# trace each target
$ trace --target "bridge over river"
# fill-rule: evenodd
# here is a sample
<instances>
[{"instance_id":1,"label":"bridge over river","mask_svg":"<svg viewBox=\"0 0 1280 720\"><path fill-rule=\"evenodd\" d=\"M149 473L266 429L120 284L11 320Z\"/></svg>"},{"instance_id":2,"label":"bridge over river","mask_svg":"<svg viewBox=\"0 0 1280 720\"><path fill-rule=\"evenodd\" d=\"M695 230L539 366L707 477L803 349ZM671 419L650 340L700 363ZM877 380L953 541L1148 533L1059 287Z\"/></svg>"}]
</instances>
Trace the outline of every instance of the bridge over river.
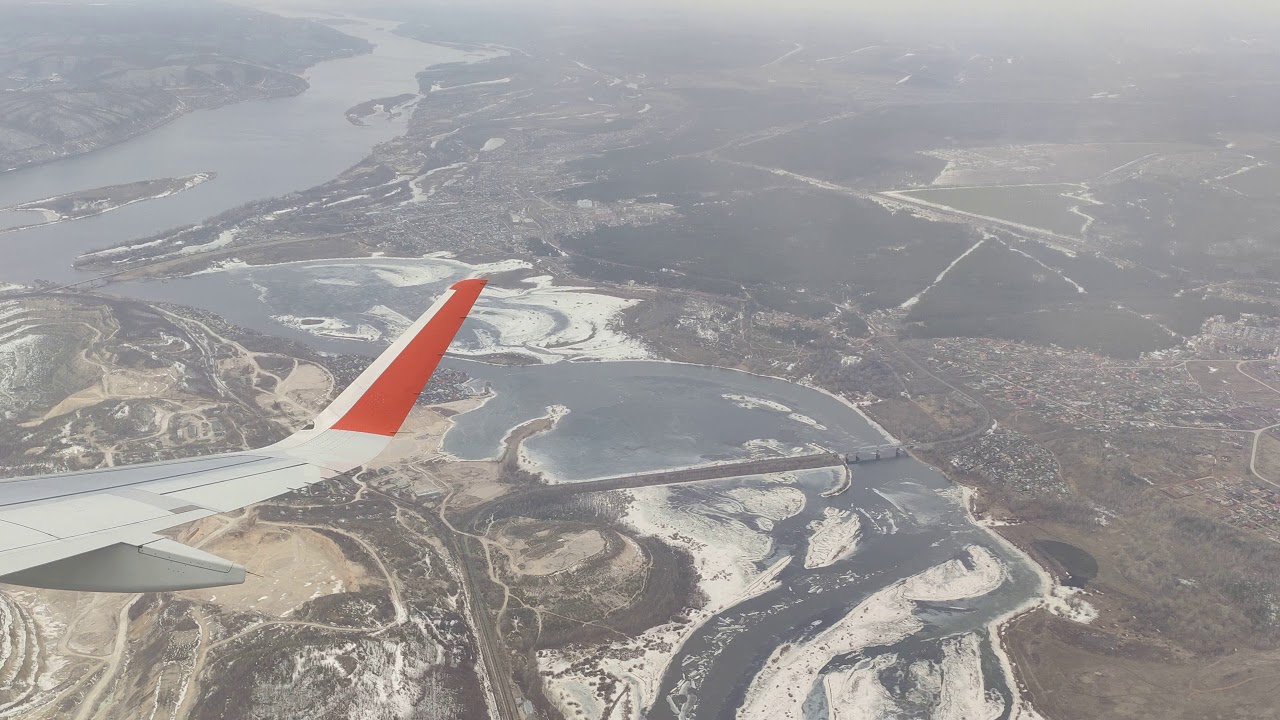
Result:
<instances>
[{"instance_id":1,"label":"bridge over river","mask_svg":"<svg viewBox=\"0 0 1280 720\"><path fill-rule=\"evenodd\" d=\"M603 492L625 489L664 486L729 478L823 468L846 468L845 481L840 487L847 487L850 481L849 465L907 456L905 446L897 445L863 447L846 455L835 452L813 452L813 454L722 462L672 470L659 470L652 473L637 473L572 483L538 484L523 487L478 507L467 514L474 518L497 503L524 500L532 496L582 495L582 493Z\"/></svg>"}]
</instances>

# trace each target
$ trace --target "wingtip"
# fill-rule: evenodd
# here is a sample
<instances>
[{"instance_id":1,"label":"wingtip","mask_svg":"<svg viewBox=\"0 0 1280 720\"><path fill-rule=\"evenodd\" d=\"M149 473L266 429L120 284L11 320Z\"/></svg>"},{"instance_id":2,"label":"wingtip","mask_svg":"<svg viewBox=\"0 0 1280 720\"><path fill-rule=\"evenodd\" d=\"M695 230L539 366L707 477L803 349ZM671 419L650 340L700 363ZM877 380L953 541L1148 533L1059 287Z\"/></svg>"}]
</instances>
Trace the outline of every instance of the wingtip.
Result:
<instances>
[{"instance_id":1,"label":"wingtip","mask_svg":"<svg viewBox=\"0 0 1280 720\"><path fill-rule=\"evenodd\" d=\"M488 283L487 279L483 278L469 278L455 283L450 287L454 290L473 290L478 292Z\"/></svg>"}]
</instances>

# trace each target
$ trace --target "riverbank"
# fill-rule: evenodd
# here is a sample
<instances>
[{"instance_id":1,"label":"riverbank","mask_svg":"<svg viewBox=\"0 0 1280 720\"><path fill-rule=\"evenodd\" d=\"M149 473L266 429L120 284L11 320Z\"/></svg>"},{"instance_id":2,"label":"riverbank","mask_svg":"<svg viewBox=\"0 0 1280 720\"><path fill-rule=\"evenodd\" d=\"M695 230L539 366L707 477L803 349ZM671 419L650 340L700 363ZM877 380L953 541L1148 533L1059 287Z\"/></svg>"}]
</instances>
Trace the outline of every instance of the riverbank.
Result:
<instances>
[{"instance_id":1,"label":"riverbank","mask_svg":"<svg viewBox=\"0 0 1280 720\"><path fill-rule=\"evenodd\" d=\"M17 232L31 228L92 217L117 210L138 203L167 197L193 188L218 177L216 172L203 172L182 177L140 181L87 190L75 191L23 203L0 209L0 214L18 212L38 212L43 218L39 221L0 229L0 234Z\"/></svg>"}]
</instances>

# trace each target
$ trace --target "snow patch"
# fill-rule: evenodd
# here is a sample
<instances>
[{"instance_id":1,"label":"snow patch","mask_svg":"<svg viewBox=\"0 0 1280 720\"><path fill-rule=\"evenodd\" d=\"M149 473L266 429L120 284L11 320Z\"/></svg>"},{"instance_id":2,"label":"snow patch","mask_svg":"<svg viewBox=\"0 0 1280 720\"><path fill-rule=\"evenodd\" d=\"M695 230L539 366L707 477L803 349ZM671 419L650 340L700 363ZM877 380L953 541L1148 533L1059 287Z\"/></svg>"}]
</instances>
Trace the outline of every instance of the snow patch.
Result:
<instances>
[{"instance_id":1,"label":"snow patch","mask_svg":"<svg viewBox=\"0 0 1280 720\"><path fill-rule=\"evenodd\" d=\"M827 430L826 426L820 423L808 416L799 413L791 412L788 416L791 420L808 426L818 430Z\"/></svg>"},{"instance_id":2,"label":"snow patch","mask_svg":"<svg viewBox=\"0 0 1280 720\"><path fill-rule=\"evenodd\" d=\"M737 715L738 720L805 720L804 703L821 671L834 657L852 653L872 645L887 645L910 636L924 626L914 614L915 601L941 602L980 596L998 588L1004 582L1004 568L990 551L977 545L966 548L967 563L957 558L895 583L873 594L834 624L811 639L797 645L785 644L774 650L762 670L751 682L743 705Z\"/></svg>"},{"instance_id":3,"label":"snow patch","mask_svg":"<svg viewBox=\"0 0 1280 720\"><path fill-rule=\"evenodd\" d=\"M731 394L722 394L721 397L732 402L745 409L758 409L763 408L782 413L792 413L792 408L777 402L769 400L745 395Z\"/></svg>"},{"instance_id":4,"label":"snow patch","mask_svg":"<svg viewBox=\"0 0 1280 720\"><path fill-rule=\"evenodd\" d=\"M858 662L854 667L829 673L823 677L823 686L829 710L829 720L880 720L899 716L900 709L879 679L879 674L896 663L897 656L891 652Z\"/></svg>"},{"instance_id":5,"label":"snow patch","mask_svg":"<svg viewBox=\"0 0 1280 720\"><path fill-rule=\"evenodd\" d=\"M855 552L860 535L861 526L857 515L849 511L831 507L823 508L824 517L809 524L809 528L812 532L807 546L804 564L805 569L825 567L850 556Z\"/></svg>"},{"instance_id":6,"label":"snow patch","mask_svg":"<svg viewBox=\"0 0 1280 720\"><path fill-rule=\"evenodd\" d=\"M1049 592L1044 601L1048 610L1054 614L1072 621L1083 624L1088 624L1097 618L1097 610L1087 601L1079 597L1084 591L1078 588L1056 585Z\"/></svg>"},{"instance_id":7,"label":"snow patch","mask_svg":"<svg viewBox=\"0 0 1280 720\"><path fill-rule=\"evenodd\" d=\"M382 333L372 326L360 324L354 326L338 318L324 317L302 317L291 315L271 315L272 319L288 327L298 330L302 330L319 336L366 341L376 341L382 337Z\"/></svg>"},{"instance_id":8,"label":"snow patch","mask_svg":"<svg viewBox=\"0 0 1280 720\"><path fill-rule=\"evenodd\" d=\"M230 245L234 240L238 230L234 228L222 231L215 239L207 243L199 245L185 246L173 253L181 256L202 253L218 249Z\"/></svg>"}]
</instances>

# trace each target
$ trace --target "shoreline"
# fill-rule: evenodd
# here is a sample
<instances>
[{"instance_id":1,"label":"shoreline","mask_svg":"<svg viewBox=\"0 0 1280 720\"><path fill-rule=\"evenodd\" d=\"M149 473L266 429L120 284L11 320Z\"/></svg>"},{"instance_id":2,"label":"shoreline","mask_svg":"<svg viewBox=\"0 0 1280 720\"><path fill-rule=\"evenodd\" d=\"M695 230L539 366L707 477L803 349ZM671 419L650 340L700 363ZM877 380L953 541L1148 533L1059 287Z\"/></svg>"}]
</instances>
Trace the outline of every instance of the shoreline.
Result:
<instances>
[{"instance_id":1,"label":"shoreline","mask_svg":"<svg viewBox=\"0 0 1280 720\"><path fill-rule=\"evenodd\" d=\"M979 493L976 489L947 478L953 485L959 489L966 517L971 524L982 529L1000 546L1026 563L1039 579L1038 593L1011 610L992 620L987 626L993 650L1012 695L1016 696L1020 703L1011 702L1010 720L1043 720L1030 696L1018 676L1017 666L1004 646L1004 629L1016 619L1044 605L1055 584L1051 574L1022 549L989 526L979 521L974 514L972 500Z\"/></svg>"},{"instance_id":2,"label":"shoreline","mask_svg":"<svg viewBox=\"0 0 1280 720\"><path fill-rule=\"evenodd\" d=\"M106 214L136 204L166 198L189 190L217 178L217 172L209 171L181 177L158 178L149 182L162 183L183 180L183 183L153 195L131 199L81 215L66 215L54 210L38 206L72 197L78 193L91 192L100 188L83 191L74 191L26 202L0 209L0 213L9 212L38 212L43 216L43 220L0 230L0 234L13 233L51 225L82 220Z\"/></svg>"},{"instance_id":3,"label":"shoreline","mask_svg":"<svg viewBox=\"0 0 1280 720\"><path fill-rule=\"evenodd\" d=\"M986 625L992 640L993 649L1010 689L1014 717L1027 717L1026 712L1034 712L1034 707L1019 683L1016 666L1003 645L1002 631L1014 619L1042 605L1054 584L1047 571L1014 544L990 528L978 522L973 513L971 501L976 490L956 481L937 468L922 462L924 466L937 471L960 490L967 520L993 537L993 542L1002 547L1013 557L1025 562L1039 580L1036 594ZM737 368L656 357L646 358L627 358L587 361L567 359L563 362L581 363L588 362L634 363L646 362L688 366L720 371L727 370L817 391L852 411L883 439L890 443L901 444L900 440L864 412L862 408L849 399L818 386L798 380ZM451 258L439 257L391 257L374 255L331 259L290 261L248 267L269 267L277 265L323 262L345 262L368 263L424 260L443 264L465 272L494 272L498 268L529 267L524 261L513 260L475 265ZM449 432L457 425L457 416L483 407L499 393L495 391L480 398L465 410L447 418L448 426L440 440L438 459L463 462L476 460L459 458L443 450ZM516 423L507 430L498 444L496 454L480 461L501 462L510 451L509 444L512 434L529 422L541 419L558 420L556 415L549 407L546 414ZM548 471L528 462L528 458L521 452L518 461L521 467L542 473L548 484L569 485L584 481L562 481L549 476ZM461 355L454 353L453 358L503 368L504 364L486 361L483 356ZM733 459L663 469L676 470L730 464ZM715 613L710 613L707 618L692 624L688 631L694 631ZM753 586L770 574L766 571L753 582Z\"/></svg>"}]
</instances>

